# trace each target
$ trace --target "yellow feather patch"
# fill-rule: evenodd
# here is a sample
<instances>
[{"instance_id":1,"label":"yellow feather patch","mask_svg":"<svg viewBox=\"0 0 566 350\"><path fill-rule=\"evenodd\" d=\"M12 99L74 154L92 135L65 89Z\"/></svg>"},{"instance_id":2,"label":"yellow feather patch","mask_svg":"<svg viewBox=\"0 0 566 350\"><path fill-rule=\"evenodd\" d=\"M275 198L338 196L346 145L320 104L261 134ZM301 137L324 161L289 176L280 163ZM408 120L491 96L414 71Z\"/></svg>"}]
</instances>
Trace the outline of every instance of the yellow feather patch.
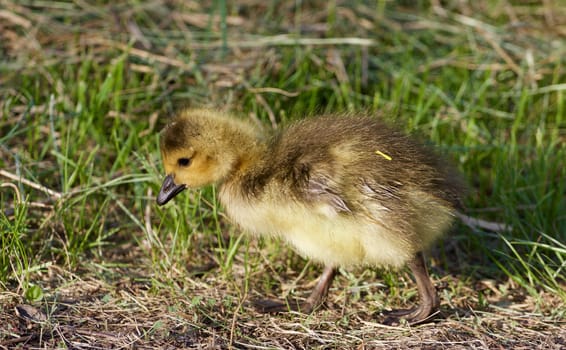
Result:
<instances>
[{"instance_id":1,"label":"yellow feather patch","mask_svg":"<svg viewBox=\"0 0 566 350\"><path fill-rule=\"evenodd\" d=\"M375 153L376 154L381 156L387 160L390 161L392 160L392 157L378 150L376 150Z\"/></svg>"}]
</instances>

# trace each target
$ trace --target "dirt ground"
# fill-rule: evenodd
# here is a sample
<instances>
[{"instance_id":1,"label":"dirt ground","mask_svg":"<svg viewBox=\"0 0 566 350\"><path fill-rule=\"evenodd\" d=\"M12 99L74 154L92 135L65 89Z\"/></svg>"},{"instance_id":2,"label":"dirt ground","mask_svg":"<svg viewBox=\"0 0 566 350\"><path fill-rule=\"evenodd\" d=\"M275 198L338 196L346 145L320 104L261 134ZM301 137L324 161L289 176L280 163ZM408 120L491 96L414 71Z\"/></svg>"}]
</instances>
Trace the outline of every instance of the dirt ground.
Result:
<instances>
[{"instance_id":1,"label":"dirt ground","mask_svg":"<svg viewBox=\"0 0 566 350\"><path fill-rule=\"evenodd\" d=\"M250 302L261 297L258 290L252 289L247 293L238 288L238 265L234 266L235 276L233 283L218 277L214 270L194 276L178 275L167 285L160 286L166 279L149 275L145 269L110 268L105 271L106 280L91 273L71 273L51 264L41 282L45 295L44 302L24 303L16 292L0 292L0 348L44 349L57 348L88 349L126 348L147 349L227 349L331 349L566 349L566 321L558 312L565 312L560 298L543 292L536 301L511 282L499 284L492 280L470 282L451 275L435 281L442 299L441 312L430 322L415 326L403 325L396 327L381 325L382 310L388 308L373 297L383 286L378 284L349 287L345 275L338 276L326 304L310 315L295 313L270 315L257 312ZM300 292L306 294L312 282L299 286ZM250 285L260 285L260 275L257 281L250 281ZM409 279L406 288L415 289Z\"/></svg>"}]
</instances>

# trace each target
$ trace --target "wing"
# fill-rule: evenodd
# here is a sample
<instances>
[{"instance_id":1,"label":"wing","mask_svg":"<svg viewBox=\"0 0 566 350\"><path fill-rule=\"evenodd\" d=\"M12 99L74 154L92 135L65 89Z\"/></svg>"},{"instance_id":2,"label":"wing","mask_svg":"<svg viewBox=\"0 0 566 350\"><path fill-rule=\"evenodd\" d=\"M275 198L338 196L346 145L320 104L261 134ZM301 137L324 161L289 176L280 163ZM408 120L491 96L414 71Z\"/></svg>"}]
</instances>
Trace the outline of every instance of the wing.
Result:
<instances>
[{"instance_id":1,"label":"wing","mask_svg":"<svg viewBox=\"0 0 566 350\"><path fill-rule=\"evenodd\" d=\"M306 185L307 198L312 201L326 204L330 206L331 209L337 213L342 212L351 212L344 198L340 195L336 185L328 178L319 174L312 174L315 176L309 176Z\"/></svg>"},{"instance_id":2,"label":"wing","mask_svg":"<svg viewBox=\"0 0 566 350\"><path fill-rule=\"evenodd\" d=\"M308 202L331 216L341 213L350 213L351 209L349 205L349 201L343 189L342 178L333 168L332 164L327 162L322 162L318 159L309 159L306 157L295 162L293 166L289 168L290 172L285 176L292 179L293 187L298 190L299 196L304 198Z\"/></svg>"}]
</instances>

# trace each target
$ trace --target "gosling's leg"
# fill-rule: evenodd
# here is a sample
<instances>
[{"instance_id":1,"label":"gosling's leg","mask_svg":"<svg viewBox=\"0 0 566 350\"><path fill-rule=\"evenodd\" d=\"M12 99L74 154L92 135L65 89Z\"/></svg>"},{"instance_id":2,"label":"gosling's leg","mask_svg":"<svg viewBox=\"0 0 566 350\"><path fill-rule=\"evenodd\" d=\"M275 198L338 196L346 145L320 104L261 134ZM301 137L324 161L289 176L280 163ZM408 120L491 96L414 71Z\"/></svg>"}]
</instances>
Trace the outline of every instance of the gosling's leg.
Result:
<instances>
[{"instance_id":1,"label":"gosling's leg","mask_svg":"<svg viewBox=\"0 0 566 350\"><path fill-rule=\"evenodd\" d=\"M435 289L432 283L427 270L423 253L419 252L415 256L408 264L413 274L417 284L419 299L419 304L414 308L407 310L395 310L387 313L387 317L384 323L389 324L394 324L399 322L399 319L404 319L411 324L416 324L424 321L430 317L439 308L440 302Z\"/></svg>"},{"instance_id":2,"label":"gosling's leg","mask_svg":"<svg viewBox=\"0 0 566 350\"><path fill-rule=\"evenodd\" d=\"M256 307L260 311L266 313L271 313L293 311L297 311L305 313L309 313L323 302L326 296L336 274L336 269L331 266L326 266L314 289L309 297L303 302L289 301L288 303L284 303L268 300L263 300L255 302Z\"/></svg>"},{"instance_id":3,"label":"gosling's leg","mask_svg":"<svg viewBox=\"0 0 566 350\"><path fill-rule=\"evenodd\" d=\"M326 297L329 289L333 281L336 274L336 269L331 266L326 266L314 289L311 294L304 303L305 309L299 310L309 314L314 308L322 303Z\"/></svg>"}]
</instances>

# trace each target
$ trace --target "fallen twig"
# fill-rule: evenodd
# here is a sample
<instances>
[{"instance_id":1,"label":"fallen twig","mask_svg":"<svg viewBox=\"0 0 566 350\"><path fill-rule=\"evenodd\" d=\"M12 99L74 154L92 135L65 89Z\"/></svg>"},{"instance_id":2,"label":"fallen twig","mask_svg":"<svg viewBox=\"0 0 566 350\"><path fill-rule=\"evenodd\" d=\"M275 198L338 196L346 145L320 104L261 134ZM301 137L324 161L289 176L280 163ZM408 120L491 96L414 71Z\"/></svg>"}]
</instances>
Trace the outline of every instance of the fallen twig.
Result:
<instances>
[{"instance_id":1,"label":"fallen twig","mask_svg":"<svg viewBox=\"0 0 566 350\"><path fill-rule=\"evenodd\" d=\"M495 232L507 232L512 230L512 226L506 224L488 221L468 216L459 212L456 212L456 215L464 224L473 229L479 228L484 229Z\"/></svg>"},{"instance_id":2,"label":"fallen twig","mask_svg":"<svg viewBox=\"0 0 566 350\"><path fill-rule=\"evenodd\" d=\"M44 186L23 178L11 173L4 170L0 170L0 175L8 178L12 180L20 182L35 189L39 190L47 194L57 200L63 197L63 196L64 195L59 192L50 189Z\"/></svg>"}]
</instances>

